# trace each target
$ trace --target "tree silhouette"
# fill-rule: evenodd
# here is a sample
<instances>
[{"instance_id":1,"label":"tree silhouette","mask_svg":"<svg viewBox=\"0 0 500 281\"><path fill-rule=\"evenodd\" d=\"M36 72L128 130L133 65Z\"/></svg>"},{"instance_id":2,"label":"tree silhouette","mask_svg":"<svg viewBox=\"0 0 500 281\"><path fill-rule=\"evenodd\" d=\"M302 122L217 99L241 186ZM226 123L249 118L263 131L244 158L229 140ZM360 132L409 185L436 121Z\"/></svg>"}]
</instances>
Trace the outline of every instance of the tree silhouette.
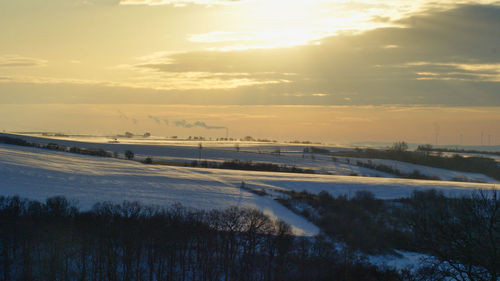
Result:
<instances>
[{"instance_id":1,"label":"tree silhouette","mask_svg":"<svg viewBox=\"0 0 500 281\"><path fill-rule=\"evenodd\" d=\"M125 156L128 160L132 160L134 157L134 153L132 151L128 150L124 152L126 153L124 154Z\"/></svg>"},{"instance_id":2,"label":"tree silhouette","mask_svg":"<svg viewBox=\"0 0 500 281\"><path fill-rule=\"evenodd\" d=\"M201 154L203 147L202 143L201 142L198 144L199 152L199 159L201 162Z\"/></svg>"}]
</instances>

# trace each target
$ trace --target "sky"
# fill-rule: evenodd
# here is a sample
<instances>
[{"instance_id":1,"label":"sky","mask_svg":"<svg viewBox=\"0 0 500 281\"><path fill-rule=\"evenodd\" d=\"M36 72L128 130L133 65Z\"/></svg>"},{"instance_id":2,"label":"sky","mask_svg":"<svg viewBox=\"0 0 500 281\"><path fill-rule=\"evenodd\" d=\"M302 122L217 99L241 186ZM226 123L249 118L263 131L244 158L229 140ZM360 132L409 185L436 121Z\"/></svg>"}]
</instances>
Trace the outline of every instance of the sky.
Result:
<instances>
[{"instance_id":1,"label":"sky","mask_svg":"<svg viewBox=\"0 0 500 281\"><path fill-rule=\"evenodd\" d=\"M398 0L117 0L18 0L0 2L0 131L42 131L110 135L129 131L139 134L149 132L157 136L189 136L224 137L228 130L231 137L253 136L257 138L288 140L305 140L341 143L370 141L379 142L405 141L419 143L462 145L500 145L500 1Z\"/></svg>"}]
</instances>

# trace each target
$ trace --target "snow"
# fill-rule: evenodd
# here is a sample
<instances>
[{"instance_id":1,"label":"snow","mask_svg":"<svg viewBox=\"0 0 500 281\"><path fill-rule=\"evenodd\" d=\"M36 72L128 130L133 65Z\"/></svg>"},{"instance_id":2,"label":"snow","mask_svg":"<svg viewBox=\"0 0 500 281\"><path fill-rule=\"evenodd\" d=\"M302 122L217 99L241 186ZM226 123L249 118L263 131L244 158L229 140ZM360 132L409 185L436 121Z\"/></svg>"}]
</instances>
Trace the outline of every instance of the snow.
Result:
<instances>
[{"instance_id":1,"label":"snow","mask_svg":"<svg viewBox=\"0 0 500 281\"><path fill-rule=\"evenodd\" d=\"M354 158L346 158L355 163L355 162L359 161L367 164L369 160L373 165L385 165L406 174L410 174L416 170L425 175L433 177L438 177L443 180L452 181L458 179L465 179L465 181L481 182L499 184L500 182L492 178L482 174L476 173L472 173L449 170L431 167L409 163L392 160L380 159Z\"/></svg>"},{"instance_id":2,"label":"snow","mask_svg":"<svg viewBox=\"0 0 500 281\"><path fill-rule=\"evenodd\" d=\"M279 191L290 190L317 193L326 191L335 196L344 194L353 195L359 190L367 190L373 192L377 198L388 199L407 197L415 190L439 189L449 196L457 196L467 194L479 189L499 188L494 184L413 180L384 177L381 173L367 169L363 170L346 163L333 162L330 157L323 155L315 155L315 159L308 157L302 158L302 146L292 145L286 147L274 144L268 144L241 146L242 152L238 152L232 147L203 147L202 158L217 161L236 159L253 161L279 163L301 167L313 167L337 174L305 174L264 172L195 168L178 166L146 165L135 161L81 155L44 149L0 144L0 195L8 196L17 195L30 199L43 200L49 197L62 195L72 200L77 200L80 208L87 209L97 202L104 201L121 202L125 200L136 200L146 204L167 205L180 203L186 206L204 209L223 208L233 206L257 208L274 218L280 218L291 224L296 234L303 235L314 235L320 231L316 226L277 203L273 198L284 195ZM124 150L133 150L140 159L151 155L155 160L174 159L185 163L198 158L198 145L182 145L182 141L174 145L89 143L28 137L22 137L31 142L44 143L54 142L70 147L102 148L109 151L116 151L123 155ZM240 187L242 180L247 188L265 190L269 195L260 196ZM378 177L345 176L359 170L360 174L377 175ZM283 152L280 156L267 153L280 146Z\"/></svg>"},{"instance_id":3,"label":"snow","mask_svg":"<svg viewBox=\"0 0 500 281\"><path fill-rule=\"evenodd\" d=\"M301 174L196 168L177 166L147 165L138 162L120 159L95 157L37 148L0 144L0 196L17 196L42 201L49 197L61 195L76 202L81 209L90 209L95 202L109 201L120 203L125 200L164 206L180 203L185 206L201 209L225 208L231 206L259 209L274 219L279 218L289 223L296 235L312 236L320 232L318 227L281 205L273 199L284 195L282 191L305 191L316 194L324 190L335 196L346 194L352 196L359 190L370 190L377 198L388 199L407 197L415 190L438 189L448 196L467 195L478 190L499 189L497 182L482 175L456 172L388 160L372 160L372 163L389 165L406 173L416 169L425 174L438 176L443 179L450 179L465 174L466 178L486 181L490 183L480 183L400 179L380 172L351 165L360 159L352 158L348 164L342 156L335 163L329 156L316 154L312 160L311 154L303 154L301 145L240 143L240 152L235 152L234 143L214 144L203 142L202 160L221 161L236 159L247 161L277 163L313 169L323 174ZM198 142L173 142L132 140L130 144L110 144L104 138L94 142L79 142L72 140L56 140L45 138L22 137L31 142L44 143L54 142L70 147L102 148L109 151L116 151L123 155L124 150L133 150L138 158L152 157L156 160L187 162L198 159ZM368 256L369 263L391 268L400 269L417 267L421 260L430 256L397 250L398 256ZM252 193L251 189L264 190L268 195L262 196ZM281 149L281 155L270 154L277 148ZM241 182L245 182L245 188L240 188ZM348 176L354 173L365 176Z\"/></svg>"},{"instance_id":4,"label":"snow","mask_svg":"<svg viewBox=\"0 0 500 281\"><path fill-rule=\"evenodd\" d=\"M490 158L495 160L495 161L500 163L500 155L492 154L477 153L459 152L444 152L441 154L447 157L452 157L455 155L459 155L463 157L477 157Z\"/></svg>"},{"instance_id":5,"label":"snow","mask_svg":"<svg viewBox=\"0 0 500 281\"><path fill-rule=\"evenodd\" d=\"M419 267L419 266L423 261L427 261L434 258L432 256L424 254L412 252L396 250L396 255L381 255L367 256L368 261L374 265L381 266L398 270L409 269L411 270Z\"/></svg>"},{"instance_id":6,"label":"snow","mask_svg":"<svg viewBox=\"0 0 500 281\"><path fill-rule=\"evenodd\" d=\"M119 203L125 200L138 201L147 204L152 204L164 206L180 203L185 206L203 209L225 208L231 206L260 209L272 217L282 219L291 224L296 234L303 235L315 235L319 231L316 226L285 208L271 198L258 196L250 192L240 189L238 184L228 181L214 173L203 173L200 169L151 165L146 165L133 161L87 156L41 149L0 144L0 195L9 196L18 195L25 198L40 200L44 200L49 197L62 195L69 199L78 201L79 207L83 209L89 209L95 202L108 201Z\"/></svg>"},{"instance_id":7,"label":"snow","mask_svg":"<svg viewBox=\"0 0 500 281\"><path fill-rule=\"evenodd\" d=\"M70 147L74 146L90 148L101 148L108 151L117 152L123 157L123 153L127 150L133 151L138 159L144 159L151 156L155 161L172 161L184 163L199 160L199 143L202 144L201 161L212 161L216 162L229 161L236 159L242 161L263 162L281 165L294 165L300 168L313 170L317 173L339 175L354 175L376 177L394 177L396 176L371 169L356 166L357 161L367 162L369 159L357 158L336 157L337 161L333 161L331 156L319 154L304 153L302 149L319 145L313 144L269 143L241 142L192 141L157 138L119 138L120 143L108 143L112 138L99 137L61 138L57 139L22 135L1 134L7 136L25 139L29 142L46 144L53 142ZM384 164L400 170L404 173L412 173L415 169L428 176L437 176L443 180L464 179L481 182L498 184L499 182L482 174L459 172L391 160L371 159L374 164ZM333 147L323 147L332 151L344 150L349 148ZM279 156L272 152L278 149L282 152ZM236 143L240 148L240 153L235 150ZM350 164L345 160L350 159Z\"/></svg>"}]
</instances>

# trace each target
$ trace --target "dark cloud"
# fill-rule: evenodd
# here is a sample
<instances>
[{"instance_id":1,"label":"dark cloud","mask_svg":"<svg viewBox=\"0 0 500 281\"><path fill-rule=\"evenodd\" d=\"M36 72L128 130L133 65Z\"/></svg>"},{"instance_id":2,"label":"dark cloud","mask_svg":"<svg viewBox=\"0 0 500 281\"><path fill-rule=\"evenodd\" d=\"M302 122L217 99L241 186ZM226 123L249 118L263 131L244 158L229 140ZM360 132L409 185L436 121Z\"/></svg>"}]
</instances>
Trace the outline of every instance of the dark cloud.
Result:
<instances>
[{"instance_id":1,"label":"dark cloud","mask_svg":"<svg viewBox=\"0 0 500 281\"><path fill-rule=\"evenodd\" d=\"M375 22L390 23L391 19L390 17L378 16L374 16L373 18L372 16L372 21Z\"/></svg>"},{"instance_id":2,"label":"dark cloud","mask_svg":"<svg viewBox=\"0 0 500 281\"><path fill-rule=\"evenodd\" d=\"M196 121L194 124L194 126L200 127L211 130L212 129L226 129L226 127L218 126L210 126L205 123L206 122Z\"/></svg>"},{"instance_id":3,"label":"dark cloud","mask_svg":"<svg viewBox=\"0 0 500 281\"><path fill-rule=\"evenodd\" d=\"M219 52L191 52L172 55L168 64L152 64L140 66L163 72L197 72L266 74L273 75L295 74L286 77L294 83L242 88L234 91L243 95L251 91L255 100L265 95L269 102L287 103L286 99L294 99L292 94L284 99L282 93L307 93L324 92L330 94L326 102L333 104L346 103L345 97L336 93L354 92L358 94L356 99L346 99L359 104L418 104L422 103L429 104L500 105L498 90L500 79L500 68L484 68L483 65L500 64L500 7L493 5L461 5L449 10L430 11L401 20L395 23L404 27L381 28L358 35L333 36L322 40L320 46L312 45L290 48ZM461 63L472 67L458 67ZM273 98L273 94L283 98ZM300 95L295 95L295 103ZM302 98L301 102L309 102ZM316 102L311 97L310 102Z\"/></svg>"},{"instance_id":4,"label":"dark cloud","mask_svg":"<svg viewBox=\"0 0 500 281\"><path fill-rule=\"evenodd\" d=\"M42 67L47 65L47 61L42 59L33 58L20 56L16 55L6 55L4 56L0 56L0 67Z\"/></svg>"},{"instance_id":5,"label":"dark cloud","mask_svg":"<svg viewBox=\"0 0 500 281\"><path fill-rule=\"evenodd\" d=\"M178 120L180 121L175 121L175 126L180 127L186 128L190 128L194 127L194 125L187 122L185 121L187 120Z\"/></svg>"},{"instance_id":6,"label":"dark cloud","mask_svg":"<svg viewBox=\"0 0 500 281\"><path fill-rule=\"evenodd\" d=\"M175 126L180 127L187 128L191 128L196 127L203 128L209 130L223 129L227 129L227 127L219 126L210 126L206 124L207 123L201 121L197 121L193 123L189 123L185 120L178 120L180 121L175 121Z\"/></svg>"},{"instance_id":7,"label":"dark cloud","mask_svg":"<svg viewBox=\"0 0 500 281\"><path fill-rule=\"evenodd\" d=\"M148 115L148 118L152 120L158 124L160 124L160 118L156 117L157 116Z\"/></svg>"},{"instance_id":8,"label":"dark cloud","mask_svg":"<svg viewBox=\"0 0 500 281\"><path fill-rule=\"evenodd\" d=\"M321 45L310 45L287 48L216 52L212 51L186 52L168 56L169 63L151 63L138 66L159 72L197 72L221 79L239 78L285 80L290 83L254 85L229 89L203 90L156 90L119 87L108 87L99 85L0 83L0 103L84 103L88 104L99 103L202 104L211 105L215 104L262 105L276 104L305 105L367 105L396 104L500 106L500 67L500 7L493 5L460 5L448 10L431 10L396 22L400 27L381 28L355 35L334 36L320 40ZM180 127L196 125L188 122L177 121L170 124ZM317 92L325 95L314 96Z\"/></svg>"}]
</instances>

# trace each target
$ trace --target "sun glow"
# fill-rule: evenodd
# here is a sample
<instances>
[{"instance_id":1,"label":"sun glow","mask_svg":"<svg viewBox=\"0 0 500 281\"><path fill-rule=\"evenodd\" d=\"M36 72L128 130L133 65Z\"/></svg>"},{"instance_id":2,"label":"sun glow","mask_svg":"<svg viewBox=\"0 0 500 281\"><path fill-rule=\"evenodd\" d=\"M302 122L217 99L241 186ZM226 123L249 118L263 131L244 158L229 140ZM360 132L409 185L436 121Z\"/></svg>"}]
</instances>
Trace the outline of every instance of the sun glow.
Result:
<instances>
[{"instance_id":1,"label":"sun glow","mask_svg":"<svg viewBox=\"0 0 500 281\"><path fill-rule=\"evenodd\" d=\"M371 20L376 10L359 12L343 5L337 6L341 1L326 1L276 0L272 1L256 0L231 8L231 14L238 19L238 24L226 29L200 34L192 34L187 37L189 41L208 44L217 44L218 46L211 49L227 50L257 48L270 48L308 44L325 37L347 32L352 33L375 28L388 24L382 23L375 23Z\"/></svg>"}]
</instances>

